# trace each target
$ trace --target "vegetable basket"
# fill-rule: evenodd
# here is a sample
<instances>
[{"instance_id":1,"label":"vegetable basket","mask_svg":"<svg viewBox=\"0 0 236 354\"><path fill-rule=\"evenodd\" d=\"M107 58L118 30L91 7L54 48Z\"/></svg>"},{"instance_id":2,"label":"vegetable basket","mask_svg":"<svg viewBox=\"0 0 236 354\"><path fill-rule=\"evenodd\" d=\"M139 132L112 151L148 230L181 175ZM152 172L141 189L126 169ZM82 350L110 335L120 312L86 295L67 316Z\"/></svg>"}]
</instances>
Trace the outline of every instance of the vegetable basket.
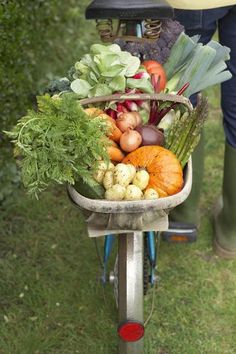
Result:
<instances>
[{"instance_id":1,"label":"vegetable basket","mask_svg":"<svg viewBox=\"0 0 236 354\"><path fill-rule=\"evenodd\" d=\"M168 229L168 214L170 210L183 202L188 196L191 190L192 182L192 163L190 158L184 169L184 184L182 190L176 194L170 196L152 200L120 201L113 201L102 199L90 199L82 195L71 185L67 186L68 195L72 202L81 210L84 215L90 237L97 237L112 233L116 234L135 231L163 231ZM80 100L80 104L84 106L97 103L112 101L121 101L126 99L133 100L153 100L167 102L171 102L179 104L184 104L191 112L192 106L188 99L179 95L169 94L116 94L109 96L103 96Z\"/></svg>"}]
</instances>

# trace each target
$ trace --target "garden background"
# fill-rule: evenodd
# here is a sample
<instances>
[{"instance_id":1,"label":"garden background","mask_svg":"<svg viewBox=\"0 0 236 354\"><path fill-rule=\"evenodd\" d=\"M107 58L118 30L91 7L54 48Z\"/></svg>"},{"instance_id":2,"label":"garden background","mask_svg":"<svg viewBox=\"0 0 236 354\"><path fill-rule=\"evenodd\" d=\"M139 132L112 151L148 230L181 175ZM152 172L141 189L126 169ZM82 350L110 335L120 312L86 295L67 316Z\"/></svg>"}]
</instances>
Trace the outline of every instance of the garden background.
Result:
<instances>
[{"instance_id":1,"label":"garden background","mask_svg":"<svg viewBox=\"0 0 236 354\"><path fill-rule=\"evenodd\" d=\"M98 284L99 265L93 243L87 236L84 223L79 211L70 204L63 187L55 187L42 194L39 201L28 197L19 182L19 178L10 145L2 132L11 128L19 117L35 104L35 96L45 88L51 79L64 76L67 71L88 49L91 43L99 41L93 22L84 22L84 10L89 1L61 0L2 0L0 6L0 197L0 354L115 354L117 350L116 321L116 311L111 288L104 289ZM235 261L223 261L212 253L212 207L221 189L224 139L219 106L219 87L214 87L206 92L210 102L210 114L206 126L206 165L201 205L202 219L198 242L193 245L169 245L161 243L158 264L159 283L155 292L155 312L146 329L145 354L236 354L236 334L236 286ZM149 313L152 303L152 293L145 298L145 315Z\"/></svg>"}]
</instances>

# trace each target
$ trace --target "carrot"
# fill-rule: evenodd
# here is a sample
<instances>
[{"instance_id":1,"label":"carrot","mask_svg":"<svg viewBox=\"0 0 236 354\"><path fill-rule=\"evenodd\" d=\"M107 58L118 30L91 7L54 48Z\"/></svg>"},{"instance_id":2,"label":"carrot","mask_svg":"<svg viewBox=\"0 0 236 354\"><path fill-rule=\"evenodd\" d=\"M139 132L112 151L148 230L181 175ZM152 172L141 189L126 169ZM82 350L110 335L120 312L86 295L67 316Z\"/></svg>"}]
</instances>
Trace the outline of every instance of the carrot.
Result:
<instances>
[{"instance_id":1,"label":"carrot","mask_svg":"<svg viewBox=\"0 0 236 354\"><path fill-rule=\"evenodd\" d=\"M109 142L111 146L119 148L119 146L115 141L110 139L110 141Z\"/></svg>"},{"instance_id":2,"label":"carrot","mask_svg":"<svg viewBox=\"0 0 236 354\"><path fill-rule=\"evenodd\" d=\"M108 154L111 160L111 161L120 162L123 160L125 156L123 152L118 148L113 146L108 146L107 149Z\"/></svg>"},{"instance_id":3,"label":"carrot","mask_svg":"<svg viewBox=\"0 0 236 354\"><path fill-rule=\"evenodd\" d=\"M104 113L101 109L94 107L89 107L91 108L87 108L84 110L86 113L86 114L92 117L96 117L102 114L104 114Z\"/></svg>"},{"instance_id":4,"label":"carrot","mask_svg":"<svg viewBox=\"0 0 236 354\"><path fill-rule=\"evenodd\" d=\"M111 124L111 129L108 135L109 138L114 141L118 143L122 134L121 130L116 126L116 124L115 120L106 114L101 114L100 117L105 119L109 121Z\"/></svg>"},{"instance_id":5,"label":"carrot","mask_svg":"<svg viewBox=\"0 0 236 354\"><path fill-rule=\"evenodd\" d=\"M112 127L112 130L110 134L109 133L109 138L114 141L117 142L119 142L120 138L122 134L121 130L114 124Z\"/></svg>"},{"instance_id":6,"label":"carrot","mask_svg":"<svg viewBox=\"0 0 236 354\"><path fill-rule=\"evenodd\" d=\"M90 108L85 109L85 112L90 116L96 118L94 117L99 117L104 119L110 122L111 124L111 130L108 136L109 136L110 139L118 143L122 134L122 133L118 127L117 128L116 123L114 119L108 115L98 108L92 107Z\"/></svg>"}]
</instances>

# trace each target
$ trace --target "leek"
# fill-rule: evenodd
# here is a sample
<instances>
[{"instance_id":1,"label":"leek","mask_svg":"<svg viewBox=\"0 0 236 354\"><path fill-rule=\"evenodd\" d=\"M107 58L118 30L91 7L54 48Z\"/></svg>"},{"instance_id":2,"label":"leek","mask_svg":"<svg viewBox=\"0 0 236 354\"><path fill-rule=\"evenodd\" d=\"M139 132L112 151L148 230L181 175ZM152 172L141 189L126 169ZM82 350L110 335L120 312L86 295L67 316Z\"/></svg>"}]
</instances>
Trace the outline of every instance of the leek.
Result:
<instances>
[{"instance_id":1,"label":"leek","mask_svg":"<svg viewBox=\"0 0 236 354\"><path fill-rule=\"evenodd\" d=\"M172 47L171 49L171 53L168 59L164 65L164 68L166 72L168 80L169 79L170 79L177 70L175 69L182 65L183 64L185 60L192 51L195 48L196 44L195 40L193 40L183 32L182 32L175 43Z\"/></svg>"},{"instance_id":2,"label":"leek","mask_svg":"<svg viewBox=\"0 0 236 354\"><path fill-rule=\"evenodd\" d=\"M188 37L185 33L181 33L171 50L171 54L164 66L168 77L167 88L168 91L178 91L186 82L190 83L189 88L185 91L184 95L188 97L195 93L213 85L218 84L230 79L232 76L226 66L225 61L229 60L230 49L213 40L211 40L208 44L204 45L198 42L200 36Z\"/></svg>"}]
</instances>

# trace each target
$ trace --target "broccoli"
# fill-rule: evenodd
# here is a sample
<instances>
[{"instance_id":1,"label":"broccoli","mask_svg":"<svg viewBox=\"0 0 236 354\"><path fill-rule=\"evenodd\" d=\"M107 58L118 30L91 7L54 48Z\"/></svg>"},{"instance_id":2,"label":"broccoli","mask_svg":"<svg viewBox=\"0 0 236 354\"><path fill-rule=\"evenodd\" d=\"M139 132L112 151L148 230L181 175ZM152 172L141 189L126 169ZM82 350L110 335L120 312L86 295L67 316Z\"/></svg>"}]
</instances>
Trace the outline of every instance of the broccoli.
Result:
<instances>
[{"instance_id":1,"label":"broccoli","mask_svg":"<svg viewBox=\"0 0 236 354\"><path fill-rule=\"evenodd\" d=\"M180 33L184 31L184 27L178 22L173 20L168 19L162 21L162 26L160 35L157 40L141 42L127 42L121 38L117 38L114 42L120 46L122 50L130 52L134 56L140 57L144 60L155 60L163 64L166 62L170 54L170 51L173 45L176 41Z\"/></svg>"}]
</instances>

